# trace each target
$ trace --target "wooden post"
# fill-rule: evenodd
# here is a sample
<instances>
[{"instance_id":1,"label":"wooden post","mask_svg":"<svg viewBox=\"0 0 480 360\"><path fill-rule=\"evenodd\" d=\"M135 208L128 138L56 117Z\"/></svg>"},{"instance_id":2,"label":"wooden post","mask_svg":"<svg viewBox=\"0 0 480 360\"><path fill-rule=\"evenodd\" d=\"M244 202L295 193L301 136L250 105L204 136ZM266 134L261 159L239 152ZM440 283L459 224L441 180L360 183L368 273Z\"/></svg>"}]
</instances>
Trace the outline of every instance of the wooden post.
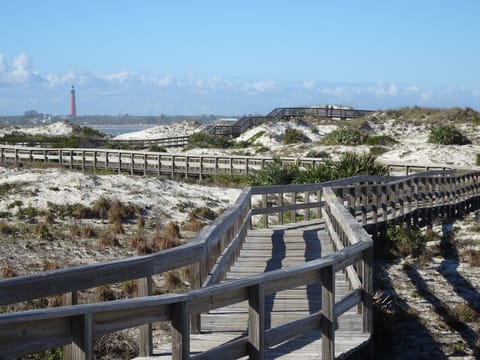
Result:
<instances>
[{"instance_id":1,"label":"wooden post","mask_svg":"<svg viewBox=\"0 0 480 360\"><path fill-rule=\"evenodd\" d=\"M284 213L282 209L281 211L278 212L278 224L282 225L284 224L283 217ZM280 208L283 207L283 193L278 193L278 205Z\"/></svg>"},{"instance_id":2,"label":"wooden post","mask_svg":"<svg viewBox=\"0 0 480 360\"><path fill-rule=\"evenodd\" d=\"M170 314L172 329L172 360L186 360L190 358L190 335L189 312L188 302L172 303L170 309Z\"/></svg>"},{"instance_id":3,"label":"wooden post","mask_svg":"<svg viewBox=\"0 0 480 360\"><path fill-rule=\"evenodd\" d=\"M335 327L334 329L335 322L334 315L335 293L335 274L333 270L333 266L329 266L320 270L320 274L322 285L322 299L321 322L322 350L322 360L334 360L335 356Z\"/></svg>"},{"instance_id":4,"label":"wooden post","mask_svg":"<svg viewBox=\"0 0 480 360\"><path fill-rule=\"evenodd\" d=\"M161 156L160 154L156 156L158 156L158 175L162 174L161 173L162 162L161 160Z\"/></svg>"},{"instance_id":5,"label":"wooden post","mask_svg":"<svg viewBox=\"0 0 480 360\"><path fill-rule=\"evenodd\" d=\"M268 228L268 214L266 211L263 215L263 222L264 222L263 226L264 228ZM268 196L265 192L265 194L263 194L263 205L264 209L267 209L268 207Z\"/></svg>"},{"instance_id":6,"label":"wooden post","mask_svg":"<svg viewBox=\"0 0 480 360\"><path fill-rule=\"evenodd\" d=\"M173 154L171 157L171 178L173 179L175 175L175 158Z\"/></svg>"},{"instance_id":7,"label":"wooden post","mask_svg":"<svg viewBox=\"0 0 480 360\"><path fill-rule=\"evenodd\" d=\"M105 170L107 170L108 172L109 166L109 153L108 150L105 154Z\"/></svg>"},{"instance_id":8,"label":"wooden post","mask_svg":"<svg viewBox=\"0 0 480 360\"><path fill-rule=\"evenodd\" d=\"M310 203L310 192L308 191L307 190L304 194L304 202L308 204ZM308 206L305 210L305 216L304 220L309 221L310 219L310 212L311 210Z\"/></svg>"},{"instance_id":9,"label":"wooden post","mask_svg":"<svg viewBox=\"0 0 480 360\"><path fill-rule=\"evenodd\" d=\"M291 221L292 223L296 223L296 209L292 209L294 210L291 210ZM294 192L290 194L292 194L292 205L295 205L296 203L296 199L297 193L295 192Z\"/></svg>"},{"instance_id":10,"label":"wooden post","mask_svg":"<svg viewBox=\"0 0 480 360\"><path fill-rule=\"evenodd\" d=\"M85 170L85 152L86 151L82 150L82 172L86 171Z\"/></svg>"},{"instance_id":11,"label":"wooden post","mask_svg":"<svg viewBox=\"0 0 480 360\"><path fill-rule=\"evenodd\" d=\"M256 360L261 360L265 359L265 294L263 284L260 284L249 287L248 292L249 314L248 328L249 344L249 359Z\"/></svg>"},{"instance_id":12,"label":"wooden post","mask_svg":"<svg viewBox=\"0 0 480 360\"><path fill-rule=\"evenodd\" d=\"M75 305L79 304L78 303L78 292L74 291L75 292L67 293L63 294L62 299L62 306ZM72 359L73 357L72 348L72 344L68 344L70 345L66 345L63 347L64 353L64 359Z\"/></svg>"},{"instance_id":13,"label":"wooden post","mask_svg":"<svg viewBox=\"0 0 480 360\"><path fill-rule=\"evenodd\" d=\"M94 169L94 174L96 174L97 166L97 151L94 151L93 153L94 161L93 165Z\"/></svg>"},{"instance_id":14,"label":"wooden post","mask_svg":"<svg viewBox=\"0 0 480 360\"><path fill-rule=\"evenodd\" d=\"M200 156L200 160L198 161L200 161L199 176L200 181L204 180L203 179L203 156Z\"/></svg>"},{"instance_id":15,"label":"wooden post","mask_svg":"<svg viewBox=\"0 0 480 360\"><path fill-rule=\"evenodd\" d=\"M140 331L139 350L140 356L149 356L153 355L153 347L152 328L152 324L146 324L139 327ZM152 277L148 275L148 277L137 279L138 293L139 297L152 296Z\"/></svg>"},{"instance_id":16,"label":"wooden post","mask_svg":"<svg viewBox=\"0 0 480 360\"><path fill-rule=\"evenodd\" d=\"M118 154L118 174L122 173L121 172L122 164L122 154L120 151Z\"/></svg>"},{"instance_id":17,"label":"wooden post","mask_svg":"<svg viewBox=\"0 0 480 360\"><path fill-rule=\"evenodd\" d=\"M77 316L72 319L72 335L73 339L71 351L72 351L71 358L73 360L93 360L93 319L92 314L85 314Z\"/></svg>"},{"instance_id":18,"label":"wooden post","mask_svg":"<svg viewBox=\"0 0 480 360\"><path fill-rule=\"evenodd\" d=\"M187 155L185 158L185 179L188 179L189 169L189 158Z\"/></svg>"},{"instance_id":19,"label":"wooden post","mask_svg":"<svg viewBox=\"0 0 480 360\"><path fill-rule=\"evenodd\" d=\"M145 154L143 154L143 158L144 170L144 175L147 175L147 170L148 166L147 155Z\"/></svg>"},{"instance_id":20,"label":"wooden post","mask_svg":"<svg viewBox=\"0 0 480 360\"><path fill-rule=\"evenodd\" d=\"M130 155L130 161L131 159L130 166L130 172L132 176L134 173L134 157L135 157L133 152L131 152Z\"/></svg>"},{"instance_id":21,"label":"wooden post","mask_svg":"<svg viewBox=\"0 0 480 360\"><path fill-rule=\"evenodd\" d=\"M206 278L206 263L204 259L202 261L195 263L190 266L190 277L191 285L192 289L196 289L201 288ZM193 334L197 334L201 333L201 314L196 314L191 316L191 331Z\"/></svg>"}]
</instances>

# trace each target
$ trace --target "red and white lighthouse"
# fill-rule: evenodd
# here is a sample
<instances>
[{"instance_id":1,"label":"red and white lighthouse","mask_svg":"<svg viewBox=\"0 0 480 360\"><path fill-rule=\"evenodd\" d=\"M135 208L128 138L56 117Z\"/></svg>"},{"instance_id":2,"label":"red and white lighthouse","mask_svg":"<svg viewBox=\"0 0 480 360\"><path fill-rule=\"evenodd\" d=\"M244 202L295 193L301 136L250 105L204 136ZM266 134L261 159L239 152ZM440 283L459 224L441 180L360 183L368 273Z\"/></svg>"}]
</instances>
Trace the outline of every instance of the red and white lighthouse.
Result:
<instances>
[{"instance_id":1,"label":"red and white lighthouse","mask_svg":"<svg viewBox=\"0 0 480 360\"><path fill-rule=\"evenodd\" d=\"M75 91L73 84L70 93L70 116L76 116L76 108Z\"/></svg>"}]
</instances>

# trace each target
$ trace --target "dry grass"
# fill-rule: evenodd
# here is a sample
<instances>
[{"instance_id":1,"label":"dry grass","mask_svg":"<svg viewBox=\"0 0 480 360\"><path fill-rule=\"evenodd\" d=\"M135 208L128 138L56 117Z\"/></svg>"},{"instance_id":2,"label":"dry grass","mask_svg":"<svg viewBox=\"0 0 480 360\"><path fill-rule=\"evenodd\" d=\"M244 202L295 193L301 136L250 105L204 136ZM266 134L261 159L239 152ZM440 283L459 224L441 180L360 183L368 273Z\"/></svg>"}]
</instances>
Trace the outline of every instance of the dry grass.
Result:
<instances>
[{"instance_id":1,"label":"dry grass","mask_svg":"<svg viewBox=\"0 0 480 360\"><path fill-rule=\"evenodd\" d=\"M142 229L145 228L145 222L146 224L145 218L144 216L140 214L137 218L136 224L138 229Z\"/></svg>"},{"instance_id":2,"label":"dry grass","mask_svg":"<svg viewBox=\"0 0 480 360\"><path fill-rule=\"evenodd\" d=\"M98 239L98 245L101 247L108 246L112 247L113 246L117 246L120 244L119 243L114 232L110 230L111 231L106 231L99 236Z\"/></svg>"},{"instance_id":3,"label":"dry grass","mask_svg":"<svg viewBox=\"0 0 480 360\"><path fill-rule=\"evenodd\" d=\"M189 218L188 222L183 225L182 228L185 231L194 232L198 232L202 229L205 224L204 222L196 218Z\"/></svg>"},{"instance_id":4,"label":"dry grass","mask_svg":"<svg viewBox=\"0 0 480 360\"><path fill-rule=\"evenodd\" d=\"M129 335L127 331L119 331L114 333L103 335L95 338L94 347L94 351L96 358L105 360L122 359L129 359L137 357L139 354L138 342Z\"/></svg>"},{"instance_id":5,"label":"dry grass","mask_svg":"<svg viewBox=\"0 0 480 360\"><path fill-rule=\"evenodd\" d=\"M175 271L169 271L164 274L164 278L165 286L170 290L178 289L179 288L183 286L183 282L181 277L179 273Z\"/></svg>"},{"instance_id":6,"label":"dry grass","mask_svg":"<svg viewBox=\"0 0 480 360\"><path fill-rule=\"evenodd\" d=\"M116 300L116 298L115 294L110 286L106 285L95 288L95 294L97 302L111 301Z\"/></svg>"},{"instance_id":7,"label":"dry grass","mask_svg":"<svg viewBox=\"0 0 480 360\"><path fill-rule=\"evenodd\" d=\"M122 296L126 298L130 298L137 297L138 295L138 286L135 280L131 280L129 281L125 281L121 283L122 295Z\"/></svg>"},{"instance_id":8,"label":"dry grass","mask_svg":"<svg viewBox=\"0 0 480 360\"><path fill-rule=\"evenodd\" d=\"M468 250L463 251L462 256L470 265L471 266L480 266L480 250L470 249L466 249Z\"/></svg>"},{"instance_id":9,"label":"dry grass","mask_svg":"<svg viewBox=\"0 0 480 360\"><path fill-rule=\"evenodd\" d=\"M0 273L1 271L1 277L4 278L11 278L17 276L17 275L14 270L8 262L5 262L2 267Z\"/></svg>"}]
</instances>

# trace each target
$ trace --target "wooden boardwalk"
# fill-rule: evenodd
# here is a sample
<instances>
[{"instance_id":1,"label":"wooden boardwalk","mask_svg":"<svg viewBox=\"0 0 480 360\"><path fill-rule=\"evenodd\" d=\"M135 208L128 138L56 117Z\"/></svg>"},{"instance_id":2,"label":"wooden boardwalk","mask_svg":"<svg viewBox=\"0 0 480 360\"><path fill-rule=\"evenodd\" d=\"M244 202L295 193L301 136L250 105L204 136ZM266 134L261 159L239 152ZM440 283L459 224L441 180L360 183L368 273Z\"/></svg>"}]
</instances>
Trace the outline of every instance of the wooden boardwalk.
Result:
<instances>
[{"instance_id":1,"label":"wooden boardwalk","mask_svg":"<svg viewBox=\"0 0 480 360\"><path fill-rule=\"evenodd\" d=\"M252 275L279 269L317 259L333 252L332 246L322 221L312 221L249 231L239 256L227 274L225 281L235 280ZM201 315L202 334L191 334L191 355L204 351L245 334L248 326L248 305L246 301L209 312ZM265 328L275 327L320 311L321 307L321 284L317 283L280 292L267 296L265 302L266 315ZM320 359L322 355L321 338L320 331L315 331L306 336L285 342L268 349L266 355L267 359ZM369 335L362 332L362 315L357 313L357 308L355 307L339 317L336 332L336 357L367 340ZM339 299L347 293L348 286L342 271L336 273L335 298ZM154 352L155 358L171 358L171 343L157 345Z\"/></svg>"}]
</instances>

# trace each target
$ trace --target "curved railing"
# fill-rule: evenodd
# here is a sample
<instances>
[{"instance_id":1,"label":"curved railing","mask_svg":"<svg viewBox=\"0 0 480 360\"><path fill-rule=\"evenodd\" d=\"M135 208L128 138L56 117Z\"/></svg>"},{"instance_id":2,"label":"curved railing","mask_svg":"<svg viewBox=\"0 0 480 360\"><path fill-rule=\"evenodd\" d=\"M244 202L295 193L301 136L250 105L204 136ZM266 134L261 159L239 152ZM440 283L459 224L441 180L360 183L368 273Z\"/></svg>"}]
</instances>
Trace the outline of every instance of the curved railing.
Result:
<instances>
[{"instance_id":1,"label":"curved railing","mask_svg":"<svg viewBox=\"0 0 480 360\"><path fill-rule=\"evenodd\" d=\"M81 359L93 357L93 337L131 327L142 326L140 350L145 356L152 352L150 323L169 320L173 325L172 352L174 358L189 358L190 332L201 330L198 314L227 305L247 300L250 306L248 335L200 354L196 358L214 358L219 354L228 354L230 359L244 356L261 357L267 348L317 328L322 329L323 359L333 359L335 346L334 325L336 318L353 306L360 305L363 315L363 330L370 334L372 327L371 310L373 243L365 228L369 229L376 238L380 238L381 230L388 221L429 222L435 217L450 216L479 208L479 172L457 175L449 170L424 173L401 177L358 177L320 184L275 186L246 188L234 205L199 233L191 243L155 254L81 266L14 278L0 280L0 304L7 304L62 293L73 303L77 292L83 289L134 279L141 279L141 298L94 304L81 304L49 309L4 314L0 315L0 359L16 357L32 352L70 344L71 358ZM309 220L323 216L336 252L319 260L235 281L220 283L226 272L236 259L249 228L255 223L265 226L285 221L287 212L292 213L291 221ZM318 281L322 286L322 308L320 312L279 327L265 330L263 326L265 312L263 299L269 294L307 284ZM198 288L183 294L150 296L152 275L187 265L194 267L192 285ZM335 272L345 269L352 290L340 300L334 300ZM358 351L370 351L370 339Z\"/></svg>"}]
</instances>

